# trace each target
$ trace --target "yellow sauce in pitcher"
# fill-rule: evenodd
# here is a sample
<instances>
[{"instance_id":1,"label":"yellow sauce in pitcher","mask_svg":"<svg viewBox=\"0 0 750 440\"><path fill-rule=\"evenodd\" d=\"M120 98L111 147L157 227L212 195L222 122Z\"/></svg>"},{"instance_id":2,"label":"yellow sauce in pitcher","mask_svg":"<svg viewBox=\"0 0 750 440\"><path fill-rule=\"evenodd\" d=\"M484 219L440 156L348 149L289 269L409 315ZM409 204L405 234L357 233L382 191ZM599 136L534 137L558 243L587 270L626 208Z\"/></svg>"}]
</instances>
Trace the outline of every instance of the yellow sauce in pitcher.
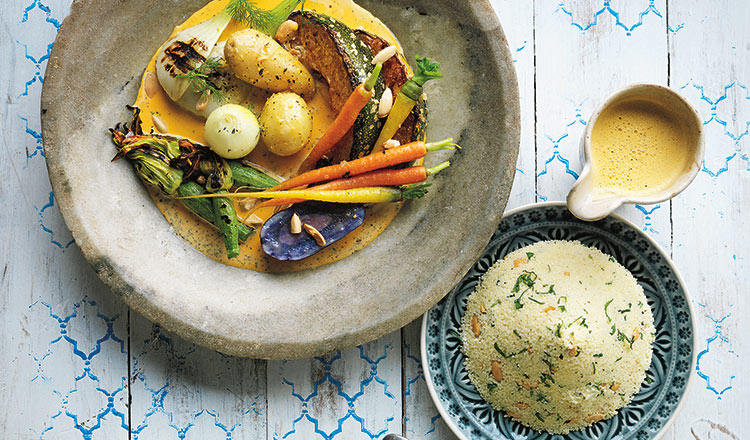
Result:
<instances>
[{"instance_id":1,"label":"yellow sauce in pitcher","mask_svg":"<svg viewBox=\"0 0 750 440\"><path fill-rule=\"evenodd\" d=\"M690 167L695 154L692 135L674 113L661 105L645 99L632 99L613 104L604 110L598 117L592 130L590 145L593 164L593 182L595 186L606 192L618 194L631 194L646 195L658 192L670 187Z\"/></svg>"}]
</instances>

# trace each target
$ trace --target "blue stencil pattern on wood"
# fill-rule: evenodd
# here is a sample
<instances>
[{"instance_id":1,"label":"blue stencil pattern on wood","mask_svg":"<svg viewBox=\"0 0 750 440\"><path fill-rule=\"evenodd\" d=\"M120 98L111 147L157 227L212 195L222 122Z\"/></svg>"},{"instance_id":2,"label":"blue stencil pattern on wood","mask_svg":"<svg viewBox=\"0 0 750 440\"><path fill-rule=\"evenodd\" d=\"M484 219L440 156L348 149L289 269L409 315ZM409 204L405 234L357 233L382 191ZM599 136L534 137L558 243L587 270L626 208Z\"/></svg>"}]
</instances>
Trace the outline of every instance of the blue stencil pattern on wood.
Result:
<instances>
[{"instance_id":1,"label":"blue stencil pattern on wood","mask_svg":"<svg viewBox=\"0 0 750 440\"><path fill-rule=\"evenodd\" d=\"M47 419L36 419L33 423L43 423L42 429L29 429L41 438L60 438L55 432L76 430L84 440L91 439L97 430L101 428L105 418L116 423L127 432L128 426L126 405L128 396L126 376L120 376L104 367L103 374L98 372L94 365L94 359L106 352L105 357L111 359L113 352L119 353L122 361L126 360L127 350L125 341L114 329L124 319L120 314L110 316L100 311L97 302L84 298L72 304L67 313L59 313L52 304L45 301L36 301L29 306L30 314L37 311L51 320L57 328L52 334L52 339L47 341L43 353L29 353L36 364L36 373L30 381L45 385L50 396L36 395L43 400L59 401L59 410ZM50 368L55 356L77 360L71 369ZM92 413L80 413L83 409L92 405L83 405L97 399L101 406ZM93 336L92 331L100 332Z\"/></svg>"},{"instance_id":2,"label":"blue stencil pattern on wood","mask_svg":"<svg viewBox=\"0 0 750 440\"><path fill-rule=\"evenodd\" d=\"M563 0L559 3L555 13L559 13L568 17L570 21L571 26L583 32L587 31L593 27L600 24L600 20L609 15L613 19L616 26L624 30L629 37L634 30L644 25L644 20L649 16L653 16L661 20L665 20L664 16L657 8L654 0L649 0L644 9L638 13L637 21L627 24L621 16L621 12L615 9L612 4L611 0L603 0L601 8L593 12L591 18L586 22L581 22L577 21L576 15ZM675 33L684 28L684 24L680 24L675 27L669 27L670 32Z\"/></svg>"},{"instance_id":3,"label":"blue stencil pattern on wood","mask_svg":"<svg viewBox=\"0 0 750 440\"><path fill-rule=\"evenodd\" d=\"M322 376L313 382L312 391L308 394L299 391L296 383L284 377L282 381L288 387L290 395L297 402L299 414L291 423L291 429L273 433L273 439L284 439L289 438L302 439L302 425L310 424L316 438L328 440L345 438L343 425L348 422L358 425L360 432L367 438L378 439L391 430L391 422L395 421L393 414L383 420L366 419L359 412L357 402L366 395L369 400L382 395L382 405L396 405L399 399L392 392L400 393L400 383L392 385L380 376L378 370L379 364L387 358L392 347L389 343L383 347L383 354L373 359L365 353L365 345L352 350L358 350L359 360L367 363L370 367L366 376L360 382L354 393L349 393L344 389L344 385L333 373L334 364L343 360L342 352L314 358L322 368ZM328 415L329 420L323 422L312 408L323 408L313 403L320 399L343 400L344 406L333 403L326 405L330 408L346 407L345 414ZM335 426L324 427L324 422ZM330 421L330 416L337 417ZM309 428L303 431L309 433Z\"/></svg>"},{"instance_id":4,"label":"blue stencil pattern on wood","mask_svg":"<svg viewBox=\"0 0 750 440\"><path fill-rule=\"evenodd\" d=\"M732 82L714 91L707 92L703 86L692 79L678 88L689 97L703 119L704 129L707 133L707 139L710 139L710 150L707 144L707 153L702 165L701 172L705 173L713 178L717 178L730 170L730 164L734 161L739 160L745 163L744 169L750 172L750 158L745 146L750 129L750 94L747 86L737 81ZM735 112L729 113L723 108L731 108L734 102L738 108L746 112L745 117Z\"/></svg>"},{"instance_id":5,"label":"blue stencil pattern on wood","mask_svg":"<svg viewBox=\"0 0 750 440\"><path fill-rule=\"evenodd\" d=\"M21 61L26 62L29 67L30 76L21 86L18 98L28 102L24 107L31 110L28 115L18 114L18 118L23 122L23 130L29 139L29 143L24 145L26 161L25 169L29 168L29 161L35 157L45 158L41 129L36 127L41 127L38 104L41 93L41 87L44 81L43 77L53 44L51 40L59 30L61 25L59 20L53 17L52 8L39 0L34 0L23 8L20 21L21 26L32 26L40 20L49 28L49 40L45 41L45 35L36 35L28 43L16 40L16 44L23 47L23 57ZM40 207L35 207L38 214L41 229L44 233L49 234L49 242L55 247L63 251L71 246L74 242L57 209L53 193L49 191Z\"/></svg>"},{"instance_id":6,"label":"blue stencil pattern on wood","mask_svg":"<svg viewBox=\"0 0 750 440\"><path fill-rule=\"evenodd\" d=\"M735 352L733 348L732 342L728 336L724 334L723 327L724 321L731 317L732 313L716 318L706 313L703 315L712 322L714 326L714 333L706 339L704 348L697 355L696 368L696 372L699 377L705 381L707 390L711 391L720 401L724 394L733 388L732 382L735 378L735 374L729 374L725 369L721 368L722 360L729 356L738 356ZM711 371L719 371L723 374L719 377ZM700 307L705 309L706 305L698 303Z\"/></svg>"},{"instance_id":7,"label":"blue stencil pattern on wood","mask_svg":"<svg viewBox=\"0 0 750 440\"><path fill-rule=\"evenodd\" d=\"M160 326L146 323L139 318L140 322L152 330L146 339L134 341L135 353L131 353L131 393L139 398L138 405L131 408L131 434L133 440L152 438L156 435L166 438L182 439L194 436L219 434L226 439L233 439L235 434L241 432L247 421L258 422L254 415L264 416L261 406L267 397L262 391L249 396L244 393L245 389L236 382L237 378L233 374L256 361L241 359L204 349L165 333ZM200 389L186 391L184 382L186 378L193 385L209 387L217 383L223 389L234 390L227 398L233 401L231 414L226 414L201 399L197 405L194 400L185 398L185 392L200 392ZM169 366L161 371L153 366L164 363ZM206 426L213 428L209 434Z\"/></svg>"},{"instance_id":8,"label":"blue stencil pattern on wood","mask_svg":"<svg viewBox=\"0 0 750 440\"><path fill-rule=\"evenodd\" d=\"M45 224L45 215L48 210L54 209L55 201L54 194L51 190L49 193L49 200L45 205L38 209L39 220L42 230L50 235L50 243L64 251L64 250L68 248L74 243L74 239L70 238L70 234L63 224L64 231L58 232L58 238L61 233L66 233L66 238L61 241L55 238L55 231ZM54 214L59 214L56 210ZM58 221L58 225L62 222Z\"/></svg>"},{"instance_id":9,"label":"blue stencil pattern on wood","mask_svg":"<svg viewBox=\"0 0 750 440\"><path fill-rule=\"evenodd\" d=\"M44 157L45 155L43 147L43 142L41 132L34 130L29 127L29 119L19 115L19 117L25 124L25 132L35 140L35 147L30 152L29 148L26 148L26 165L28 168L29 159L34 158L38 154Z\"/></svg>"},{"instance_id":10,"label":"blue stencil pattern on wood","mask_svg":"<svg viewBox=\"0 0 750 440\"><path fill-rule=\"evenodd\" d=\"M562 134L556 135L544 134L545 139L551 143L553 148L551 156L544 160L543 169L536 174L537 181L545 176L552 173L552 168L556 162L564 167L558 171L568 175L575 181L578 177L578 173L572 169L569 158L568 158L560 152L561 143L571 135L571 131L580 125L584 130L587 123L582 117L581 107L582 103L576 106L575 111L575 116L572 121L567 123L564 128ZM549 195L539 192L537 195L541 201L547 201ZM577 144L577 137L575 143Z\"/></svg>"}]
</instances>

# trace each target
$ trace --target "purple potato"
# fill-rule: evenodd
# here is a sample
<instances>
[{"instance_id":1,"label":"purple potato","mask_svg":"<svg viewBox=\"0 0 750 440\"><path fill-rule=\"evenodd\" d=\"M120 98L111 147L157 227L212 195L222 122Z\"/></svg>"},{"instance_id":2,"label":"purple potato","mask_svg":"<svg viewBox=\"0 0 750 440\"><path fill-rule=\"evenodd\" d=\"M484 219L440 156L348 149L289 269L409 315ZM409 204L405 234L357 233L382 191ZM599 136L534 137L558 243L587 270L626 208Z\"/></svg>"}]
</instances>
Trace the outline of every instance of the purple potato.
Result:
<instances>
[{"instance_id":1,"label":"purple potato","mask_svg":"<svg viewBox=\"0 0 750 440\"><path fill-rule=\"evenodd\" d=\"M307 224L318 230L324 238L327 246L339 240L362 224L365 216L364 208L360 205L312 202L297 204L272 216L262 227L260 233L261 244L264 252L275 259L297 261L313 255L325 247L318 245L311 235L304 231L298 234L292 234L290 227L291 218L295 212L300 218L303 225Z\"/></svg>"}]
</instances>

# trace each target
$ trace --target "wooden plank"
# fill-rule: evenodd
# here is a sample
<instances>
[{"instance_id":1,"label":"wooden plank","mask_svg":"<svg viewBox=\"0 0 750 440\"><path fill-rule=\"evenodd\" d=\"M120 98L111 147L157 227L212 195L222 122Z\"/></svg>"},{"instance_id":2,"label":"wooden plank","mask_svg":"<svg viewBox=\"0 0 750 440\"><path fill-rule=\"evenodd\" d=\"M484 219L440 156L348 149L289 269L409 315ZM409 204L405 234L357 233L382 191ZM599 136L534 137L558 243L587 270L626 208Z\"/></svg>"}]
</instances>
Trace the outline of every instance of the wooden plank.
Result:
<instances>
[{"instance_id":1,"label":"wooden plank","mask_svg":"<svg viewBox=\"0 0 750 440\"><path fill-rule=\"evenodd\" d=\"M268 439L308 440L317 439L377 439L391 432L400 433L402 428L401 363L400 330L375 341L355 348L318 357L292 361L270 361L268 365Z\"/></svg>"},{"instance_id":2,"label":"wooden plank","mask_svg":"<svg viewBox=\"0 0 750 440\"><path fill-rule=\"evenodd\" d=\"M666 5L665 0L623 2L568 0L559 2L537 2L535 14L536 41L537 189L540 200L564 200L582 168L579 148L588 118L601 101L617 89L630 83L643 82L667 84L667 68ZM668 202L652 206L624 206L616 212L638 225L669 250L671 232Z\"/></svg>"},{"instance_id":3,"label":"wooden plank","mask_svg":"<svg viewBox=\"0 0 750 440\"><path fill-rule=\"evenodd\" d=\"M225 355L195 345L165 332L135 312L131 312L131 344L132 440L163 439L205 439L223 438L255 440L266 437L266 361L240 358Z\"/></svg>"},{"instance_id":4,"label":"wooden plank","mask_svg":"<svg viewBox=\"0 0 750 440\"><path fill-rule=\"evenodd\" d=\"M537 198L535 190L536 172L535 115L534 98L534 85L535 81L534 60L534 2L519 2L507 0L492 0L492 5L502 25L512 53L519 86L521 126L521 135L519 153L513 186L506 210L535 202Z\"/></svg>"},{"instance_id":5,"label":"wooden plank","mask_svg":"<svg viewBox=\"0 0 750 440\"><path fill-rule=\"evenodd\" d=\"M535 202L534 98L533 2L517 2L509 0L492 0L492 5L499 18L513 55L518 78L521 101L521 139L517 170L511 193L506 210ZM456 438L439 415L430 397L424 378L424 373L420 359L420 319L403 328L403 365L404 387L403 391L404 411L404 433L410 439L451 439Z\"/></svg>"},{"instance_id":6,"label":"wooden plank","mask_svg":"<svg viewBox=\"0 0 750 440\"><path fill-rule=\"evenodd\" d=\"M743 438L750 436L750 427L746 415L750 412L747 355L750 350L750 341L744 313L750 305L746 290L750 270L749 237L746 207L750 199L748 188L750 144L748 140L750 121L750 47L750 31L746 22L750 14L750 6L747 2L723 1L708 4L695 0L669 2L669 26L680 31L670 33L670 82L695 106L704 122L706 137L706 154L704 168L690 187L673 201L674 223L674 258L686 281L696 314L699 363L687 403L675 424L670 439L693 438L697 440Z\"/></svg>"},{"instance_id":7,"label":"wooden plank","mask_svg":"<svg viewBox=\"0 0 750 440\"><path fill-rule=\"evenodd\" d=\"M403 395L405 409L404 414L404 435L411 440L441 440L455 439L455 436L439 414L430 396L424 377L424 369L421 364L420 341L421 318L406 326L403 330Z\"/></svg>"},{"instance_id":8,"label":"wooden plank","mask_svg":"<svg viewBox=\"0 0 750 440\"><path fill-rule=\"evenodd\" d=\"M0 165L4 183L0 191L0 299L0 364L5 369L0 379L0 424L3 439L44 438L67 439L94 438L127 439L127 310L102 284L83 259L59 213L50 187L42 150L39 108L41 85L51 44L70 5L70 0L54 0L47 2L11 0L4 3L0 21L0 52L5 55L0 66L0 91L3 97L0 107Z\"/></svg>"}]
</instances>

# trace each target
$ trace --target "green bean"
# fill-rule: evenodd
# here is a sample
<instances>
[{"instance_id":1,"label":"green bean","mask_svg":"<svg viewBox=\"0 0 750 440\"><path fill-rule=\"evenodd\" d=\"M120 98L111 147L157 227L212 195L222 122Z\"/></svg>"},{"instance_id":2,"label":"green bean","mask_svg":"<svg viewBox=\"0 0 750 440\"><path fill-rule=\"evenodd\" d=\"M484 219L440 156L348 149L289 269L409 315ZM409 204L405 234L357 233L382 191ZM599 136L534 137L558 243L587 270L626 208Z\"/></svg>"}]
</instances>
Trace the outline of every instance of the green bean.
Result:
<instances>
[{"instance_id":1,"label":"green bean","mask_svg":"<svg viewBox=\"0 0 750 440\"><path fill-rule=\"evenodd\" d=\"M215 223L219 230L222 234L225 245L228 259L234 258L239 255L239 251L238 228L239 222L237 218L233 203L229 198L223 197L215 197L211 199L216 220ZM227 190L220 190L215 194L227 194Z\"/></svg>"},{"instance_id":2,"label":"green bean","mask_svg":"<svg viewBox=\"0 0 750 440\"><path fill-rule=\"evenodd\" d=\"M235 184L235 186L245 186L257 189L267 189L272 187L279 183L276 179L254 168L243 165L240 161L232 160L228 161Z\"/></svg>"}]
</instances>

